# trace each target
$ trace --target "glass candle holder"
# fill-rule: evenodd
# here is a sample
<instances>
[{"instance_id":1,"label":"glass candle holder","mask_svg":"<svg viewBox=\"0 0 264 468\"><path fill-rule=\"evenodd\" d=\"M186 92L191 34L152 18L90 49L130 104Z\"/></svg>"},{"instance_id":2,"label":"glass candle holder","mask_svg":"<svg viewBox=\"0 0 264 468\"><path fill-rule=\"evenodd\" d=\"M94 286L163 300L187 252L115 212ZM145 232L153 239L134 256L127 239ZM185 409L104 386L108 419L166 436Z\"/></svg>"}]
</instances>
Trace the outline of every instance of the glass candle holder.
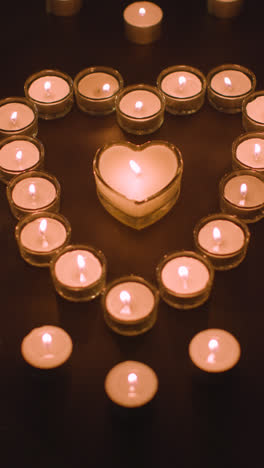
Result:
<instances>
[{"instance_id":1,"label":"glass candle holder","mask_svg":"<svg viewBox=\"0 0 264 468\"><path fill-rule=\"evenodd\" d=\"M159 300L159 294L156 288L141 277L131 275L117 279L106 286L102 296L102 305L104 313L104 319L108 326L114 331L122 335L138 335L146 332L155 324L157 317L157 312Z\"/></svg>"},{"instance_id":2,"label":"glass candle holder","mask_svg":"<svg viewBox=\"0 0 264 468\"><path fill-rule=\"evenodd\" d=\"M240 344L233 335L225 330L219 329L207 329L200 332L193 337L189 345L189 355L193 363L202 370L211 373L216 373L228 371L236 365L240 358L241 352Z\"/></svg>"},{"instance_id":3,"label":"glass candle holder","mask_svg":"<svg viewBox=\"0 0 264 468\"><path fill-rule=\"evenodd\" d=\"M71 234L71 227L69 222L65 217L60 214L48 213L38 213L26 216L20 220L15 229L15 235L22 258L31 265L41 267L48 267L52 258L60 252L69 242Z\"/></svg>"},{"instance_id":4,"label":"glass candle holder","mask_svg":"<svg viewBox=\"0 0 264 468\"><path fill-rule=\"evenodd\" d=\"M216 109L222 112L229 113L236 113L241 112L243 100L249 96L255 89L256 85L256 78L254 73L248 69L242 66L234 64L225 64L212 69L207 76L207 93L210 104Z\"/></svg>"},{"instance_id":5,"label":"glass candle holder","mask_svg":"<svg viewBox=\"0 0 264 468\"><path fill-rule=\"evenodd\" d=\"M14 177L20 174L34 170L39 170L43 168L44 160L44 154L45 152L43 144L37 139L23 135L19 136L13 136L5 139L0 142L0 178L6 185Z\"/></svg>"},{"instance_id":6,"label":"glass candle holder","mask_svg":"<svg viewBox=\"0 0 264 468\"><path fill-rule=\"evenodd\" d=\"M247 250L250 237L250 233L247 225L234 216L220 213L207 216L201 219L194 228L194 239L195 245L199 252L210 260L213 266L217 270L228 270L237 266L242 262L245 257Z\"/></svg>"},{"instance_id":7,"label":"glass candle holder","mask_svg":"<svg viewBox=\"0 0 264 468\"><path fill-rule=\"evenodd\" d=\"M262 175L255 171L239 170L227 174L221 179L219 187L220 191L220 203L221 211L237 216L247 223L251 223L256 222L264 217L264 179Z\"/></svg>"},{"instance_id":8,"label":"glass candle holder","mask_svg":"<svg viewBox=\"0 0 264 468\"><path fill-rule=\"evenodd\" d=\"M47 325L33 329L23 340L21 346L21 352L25 361L33 367L40 369L51 369L56 368L64 364L69 358L71 356L73 347L71 338L66 331L59 327L48 325Z\"/></svg>"},{"instance_id":9,"label":"glass candle holder","mask_svg":"<svg viewBox=\"0 0 264 468\"><path fill-rule=\"evenodd\" d=\"M121 222L135 229L142 229L152 224L164 216L172 207L179 197L183 170L183 163L180 151L174 145L161 141L153 141L140 145L134 145L128 142L119 142L104 146L98 150L94 158L93 167L98 197L103 206L110 214Z\"/></svg>"},{"instance_id":10,"label":"glass candle holder","mask_svg":"<svg viewBox=\"0 0 264 468\"><path fill-rule=\"evenodd\" d=\"M140 135L153 133L160 128L164 121L165 99L162 93L155 87L143 84L127 86L117 94L116 101L116 111L117 121L120 127L127 132L133 134Z\"/></svg>"},{"instance_id":11,"label":"glass candle holder","mask_svg":"<svg viewBox=\"0 0 264 468\"><path fill-rule=\"evenodd\" d=\"M140 2L135 2L127 6L124 11L123 14L125 29L125 33L128 40L134 43L139 44L149 44L159 39L161 34L161 28L163 16L163 12L159 6L151 2L145 1L138 1Z\"/></svg>"},{"instance_id":12,"label":"glass candle holder","mask_svg":"<svg viewBox=\"0 0 264 468\"><path fill-rule=\"evenodd\" d=\"M206 90L206 78L200 70L189 66L181 65L177 65L164 69L157 78L157 86L164 95L166 104L166 109L170 114L179 115L186 115L195 113L201 108L204 102Z\"/></svg>"},{"instance_id":13,"label":"glass candle holder","mask_svg":"<svg viewBox=\"0 0 264 468\"><path fill-rule=\"evenodd\" d=\"M36 137L38 130L38 110L35 104L29 100L25 98L17 97L11 97L1 100L0 101L0 137L6 138L11 136L24 135Z\"/></svg>"},{"instance_id":14,"label":"glass candle holder","mask_svg":"<svg viewBox=\"0 0 264 468\"><path fill-rule=\"evenodd\" d=\"M119 72L109 67L98 66L87 68L78 73L74 80L74 90L76 102L79 109L84 112L91 115L106 115L115 111L115 101L117 94L123 87L123 79Z\"/></svg>"},{"instance_id":15,"label":"glass candle holder","mask_svg":"<svg viewBox=\"0 0 264 468\"><path fill-rule=\"evenodd\" d=\"M48 120L60 118L69 113L73 105L73 81L70 76L57 70L43 70L30 76L26 81L24 87L25 96L38 107L39 117L43 119Z\"/></svg>"},{"instance_id":16,"label":"glass candle holder","mask_svg":"<svg viewBox=\"0 0 264 468\"><path fill-rule=\"evenodd\" d=\"M106 260L104 254L100 251L90 246L76 244L78 245L69 245L53 258L50 264L50 269L55 289L60 296L67 300L77 302L92 300L101 293L105 285L106 273Z\"/></svg>"},{"instance_id":17,"label":"glass candle holder","mask_svg":"<svg viewBox=\"0 0 264 468\"><path fill-rule=\"evenodd\" d=\"M252 131L257 132L264 132L264 90L260 90L262 91L255 92L246 97L243 102L242 107L242 123L244 128L246 132Z\"/></svg>"},{"instance_id":18,"label":"glass candle holder","mask_svg":"<svg viewBox=\"0 0 264 468\"><path fill-rule=\"evenodd\" d=\"M207 0L208 12L208 13L213 15L219 18L231 18L239 15L242 9L244 1L242 0Z\"/></svg>"},{"instance_id":19,"label":"glass candle holder","mask_svg":"<svg viewBox=\"0 0 264 468\"><path fill-rule=\"evenodd\" d=\"M237 169L254 170L264 174L264 133L258 132L248 132L241 135L235 139L232 145L232 163L233 169Z\"/></svg>"},{"instance_id":20,"label":"glass candle holder","mask_svg":"<svg viewBox=\"0 0 264 468\"><path fill-rule=\"evenodd\" d=\"M60 199L61 189L58 180L52 175L45 172L37 171L34 171L25 173L15 177L11 180L7 186L7 196L11 211L15 218L19 219L26 215L44 211L47 212L58 212L60 207Z\"/></svg>"},{"instance_id":21,"label":"glass candle holder","mask_svg":"<svg viewBox=\"0 0 264 468\"><path fill-rule=\"evenodd\" d=\"M164 256L158 265L156 271L160 294L163 300L168 304L177 309L191 309L202 305L209 297L213 283L214 275L214 270L212 265L208 259L194 252L182 250Z\"/></svg>"},{"instance_id":22,"label":"glass candle holder","mask_svg":"<svg viewBox=\"0 0 264 468\"><path fill-rule=\"evenodd\" d=\"M105 388L105 392L112 402L122 407L129 408L136 408L144 406L152 400L156 394L158 389L158 379L156 373L150 367L143 363L136 361L125 361L119 363L109 371L106 377L104 386Z\"/></svg>"},{"instance_id":23,"label":"glass candle holder","mask_svg":"<svg viewBox=\"0 0 264 468\"><path fill-rule=\"evenodd\" d=\"M82 6L82 0L46 0L46 11L47 13L51 13L57 16L71 16L77 14L80 10Z\"/></svg>"}]
</instances>

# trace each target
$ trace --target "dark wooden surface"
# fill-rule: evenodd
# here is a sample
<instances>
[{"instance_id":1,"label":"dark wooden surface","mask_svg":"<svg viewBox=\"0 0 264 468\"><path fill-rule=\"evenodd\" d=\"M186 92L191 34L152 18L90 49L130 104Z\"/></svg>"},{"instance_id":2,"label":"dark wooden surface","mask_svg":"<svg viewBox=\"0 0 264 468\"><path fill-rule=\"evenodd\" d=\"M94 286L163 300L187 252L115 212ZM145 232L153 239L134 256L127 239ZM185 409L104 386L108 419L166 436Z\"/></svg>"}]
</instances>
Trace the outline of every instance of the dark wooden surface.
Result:
<instances>
[{"instance_id":1,"label":"dark wooden surface","mask_svg":"<svg viewBox=\"0 0 264 468\"><path fill-rule=\"evenodd\" d=\"M116 336L105 325L99 298L87 304L72 304L62 300L55 294L48 269L30 267L20 257L14 236L15 220L10 213L5 193L5 185L0 185L0 280L1 296L0 319L0 457L3 467L123 467L184 468L222 466L262 468L262 417L264 386L263 365L263 315L264 221L250 226L251 238L247 257L239 267L228 272L217 272L211 298L205 305L192 311L177 311L161 302L157 324L149 333L133 339ZM240 115L227 115L216 112L207 102L198 114L187 117L166 116L164 124L154 135L137 137L126 134L118 127L114 114L104 118L91 118L74 109L69 115L59 121L39 122L39 138L46 148L46 170L58 177L62 187L62 212L72 224L72 241L90 244L104 251L108 262L108 281L128 273L138 274L155 283L155 267L164 254L173 250L193 248L192 228L201 217L219 210L218 185L220 178L231 169L231 143L243 130ZM44 68L58 68L74 77L83 68L94 65L112 66L120 71L127 85L142 82L154 84L161 69L176 64L187 64L198 67L206 74L212 67L225 63L238 63L252 69L257 77L257 89L264 88L263 41L263 17L259 0L248 1L242 16L232 20L221 20L208 16L205 1L160 1L164 14L163 36L158 43L146 47L129 44L123 35L122 12L127 3L116 0L105 3L85 1L80 15L70 18L58 18L45 13L44 0L6 2L1 8L0 48L1 54L0 97L22 96L24 82L29 75ZM121 140L142 143L150 139L167 140L179 147L183 155L184 167L182 190L178 203L164 219L141 232L136 232L113 219L103 208L97 199L92 171L92 160L97 149L106 143ZM103 387L106 372L117 363L128 358L148 363L158 374L160 386L154 405L138 419L123 418L112 412ZM44 324L60 325L68 331L75 343L72 358L65 374L41 376L28 369L20 354L20 341L33 328ZM191 365L187 351L189 342L195 333L207 327L221 327L238 337L242 348L241 360L233 372L218 379L206 377Z\"/></svg>"}]
</instances>

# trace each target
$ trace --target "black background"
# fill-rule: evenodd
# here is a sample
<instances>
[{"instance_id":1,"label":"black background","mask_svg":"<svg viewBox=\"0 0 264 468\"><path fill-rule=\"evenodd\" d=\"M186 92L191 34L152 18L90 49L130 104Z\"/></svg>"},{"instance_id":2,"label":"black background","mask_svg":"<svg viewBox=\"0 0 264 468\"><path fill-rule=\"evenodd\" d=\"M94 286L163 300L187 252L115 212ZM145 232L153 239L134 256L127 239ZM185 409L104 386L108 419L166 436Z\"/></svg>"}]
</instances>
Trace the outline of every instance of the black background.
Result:
<instances>
[{"instance_id":1,"label":"black background","mask_svg":"<svg viewBox=\"0 0 264 468\"><path fill-rule=\"evenodd\" d=\"M48 269L31 267L21 259L14 237L15 220L10 213L3 183L0 188L0 459L4 467L26 466L32 467L169 467L262 467L262 415L264 388L263 363L263 249L264 221L250 225L251 238L247 257L239 267L227 272L217 272L210 300L202 307L189 311L176 311L161 301L157 323L151 331L139 337L125 338L112 333L105 325L99 298L87 304L73 304L62 300L55 293ZM40 121L38 137L46 148L46 171L56 175L62 186L62 212L72 224L72 242L89 244L102 249L108 260L108 281L129 273L138 274L155 283L155 267L166 252L181 249L193 249L193 227L202 216L219 211L218 186L220 178L231 169L231 143L243 131L240 114L228 115L217 112L206 102L200 112L186 118L166 114L163 126L152 135L139 137L126 134L117 126L115 114L101 118L89 117L75 108L65 118L55 121ZM199 0L158 2L164 11L163 35L158 43L146 46L132 45L124 38L122 12L128 2L110 1L106 3L86 0L80 15L70 18L61 18L46 14L44 1L21 1L1 3L0 50L0 97L22 96L24 83L28 75L45 68L58 68L74 77L83 68L95 65L111 66L119 70L127 85L141 82L154 85L161 69L176 64L186 64L199 67L206 75L211 68L224 63L238 63L251 69L256 73L258 90L264 88L263 35L263 19L260 0L249 0L241 17L222 21L207 14L206 2ZM104 210L97 199L91 161L99 147L112 141L125 140L140 144L151 139L167 140L179 147L183 155L184 169L181 195L176 205L166 217L147 229L137 232L119 223ZM150 365L158 374L160 385L158 394L150 411L135 420L121 418L113 412L104 391L104 380L107 373L116 363L128 359L139 360ZM65 374L40 376L28 369L20 354L21 339L33 328L45 324L58 325L66 329L73 339L74 348L70 365ZM206 376L192 365L188 356L188 344L194 334L207 327L222 327L234 334L241 344L242 354L239 364L231 373L218 379Z\"/></svg>"}]
</instances>

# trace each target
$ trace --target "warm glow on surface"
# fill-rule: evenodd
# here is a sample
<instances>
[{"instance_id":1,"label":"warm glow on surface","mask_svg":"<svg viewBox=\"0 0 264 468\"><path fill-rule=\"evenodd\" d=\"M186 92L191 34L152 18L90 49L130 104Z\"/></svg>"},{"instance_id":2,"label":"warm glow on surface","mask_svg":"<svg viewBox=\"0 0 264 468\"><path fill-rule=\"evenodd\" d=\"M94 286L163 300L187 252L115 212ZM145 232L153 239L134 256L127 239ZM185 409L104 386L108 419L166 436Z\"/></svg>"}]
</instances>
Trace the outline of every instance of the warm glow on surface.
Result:
<instances>
[{"instance_id":1,"label":"warm glow on surface","mask_svg":"<svg viewBox=\"0 0 264 468\"><path fill-rule=\"evenodd\" d=\"M20 150L19 149L16 153L16 159L17 161L21 161L22 157L22 151Z\"/></svg>"},{"instance_id":2,"label":"warm glow on surface","mask_svg":"<svg viewBox=\"0 0 264 468\"><path fill-rule=\"evenodd\" d=\"M120 295L120 299L123 304L127 304L130 303L131 299L131 296L128 291L122 290L124 291L121 291Z\"/></svg>"},{"instance_id":3,"label":"warm glow on surface","mask_svg":"<svg viewBox=\"0 0 264 468\"><path fill-rule=\"evenodd\" d=\"M137 101L135 104L135 109L137 110L141 110L143 107L143 102L141 101Z\"/></svg>"},{"instance_id":4,"label":"warm glow on surface","mask_svg":"<svg viewBox=\"0 0 264 468\"><path fill-rule=\"evenodd\" d=\"M231 86L232 88L232 83L229 77L224 77L224 82L226 86L230 88Z\"/></svg>"},{"instance_id":5,"label":"warm glow on surface","mask_svg":"<svg viewBox=\"0 0 264 468\"><path fill-rule=\"evenodd\" d=\"M218 227L214 227L213 230L213 237L214 241L219 242L221 241L221 232L219 228Z\"/></svg>"},{"instance_id":6,"label":"warm glow on surface","mask_svg":"<svg viewBox=\"0 0 264 468\"><path fill-rule=\"evenodd\" d=\"M131 170L137 175L141 174L141 168L134 160L130 160L129 163Z\"/></svg>"},{"instance_id":7,"label":"warm glow on surface","mask_svg":"<svg viewBox=\"0 0 264 468\"><path fill-rule=\"evenodd\" d=\"M42 336L42 342L46 345L51 343L52 341L52 336L48 333L44 333Z\"/></svg>"},{"instance_id":8,"label":"warm glow on surface","mask_svg":"<svg viewBox=\"0 0 264 468\"><path fill-rule=\"evenodd\" d=\"M144 16L146 13L146 9L144 7L140 7L142 8L139 8L139 14L140 16Z\"/></svg>"},{"instance_id":9,"label":"warm glow on surface","mask_svg":"<svg viewBox=\"0 0 264 468\"><path fill-rule=\"evenodd\" d=\"M29 186L29 193L32 197L33 196L36 194L36 188L34 183L31 183Z\"/></svg>"},{"instance_id":10,"label":"warm glow on surface","mask_svg":"<svg viewBox=\"0 0 264 468\"><path fill-rule=\"evenodd\" d=\"M102 91L109 92L110 90L110 84L109 83L105 83L102 88L104 90Z\"/></svg>"},{"instance_id":11,"label":"warm glow on surface","mask_svg":"<svg viewBox=\"0 0 264 468\"><path fill-rule=\"evenodd\" d=\"M133 384L137 382L138 378L136 374L134 373L130 373L128 376L128 380L129 384Z\"/></svg>"},{"instance_id":12,"label":"warm glow on surface","mask_svg":"<svg viewBox=\"0 0 264 468\"><path fill-rule=\"evenodd\" d=\"M218 343L217 339L211 339L208 344L209 349L212 350L217 349L219 347L219 343Z\"/></svg>"},{"instance_id":13,"label":"warm glow on surface","mask_svg":"<svg viewBox=\"0 0 264 468\"><path fill-rule=\"evenodd\" d=\"M15 110L11 115L10 119L13 124L15 125L17 121L17 118L18 114Z\"/></svg>"},{"instance_id":14,"label":"warm glow on surface","mask_svg":"<svg viewBox=\"0 0 264 468\"><path fill-rule=\"evenodd\" d=\"M44 88L47 95L51 94L50 93L51 87L51 83L50 81L46 81L44 84Z\"/></svg>"},{"instance_id":15,"label":"warm glow on surface","mask_svg":"<svg viewBox=\"0 0 264 468\"><path fill-rule=\"evenodd\" d=\"M214 353L210 353L208 356L207 361L209 364L214 364L215 362L215 355Z\"/></svg>"},{"instance_id":16,"label":"warm glow on surface","mask_svg":"<svg viewBox=\"0 0 264 468\"><path fill-rule=\"evenodd\" d=\"M187 81L185 77L184 76L180 76L178 79L179 86L182 87L186 84Z\"/></svg>"},{"instance_id":17,"label":"warm glow on surface","mask_svg":"<svg viewBox=\"0 0 264 468\"><path fill-rule=\"evenodd\" d=\"M42 219L40 223L39 230L41 234L44 234L47 228L47 221L46 219Z\"/></svg>"},{"instance_id":18,"label":"warm glow on surface","mask_svg":"<svg viewBox=\"0 0 264 468\"><path fill-rule=\"evenodd\" d=\"M180 277L180 278L184 279L187 279L189 275L189 271L187 267L183 266L180 266L178 269L178 273Z\"/></svg>"},{"instance_id":19,"label":"warm glow on surface","mask_svg":"<svg viewBox=\"0 0 264 468\"><path fill-rule=\"evenodd\" d=\"M257 142L254 146L254 154L256 159L258 159L259 156L261 151L261 147Z\"/></svg>"}]
</instances>

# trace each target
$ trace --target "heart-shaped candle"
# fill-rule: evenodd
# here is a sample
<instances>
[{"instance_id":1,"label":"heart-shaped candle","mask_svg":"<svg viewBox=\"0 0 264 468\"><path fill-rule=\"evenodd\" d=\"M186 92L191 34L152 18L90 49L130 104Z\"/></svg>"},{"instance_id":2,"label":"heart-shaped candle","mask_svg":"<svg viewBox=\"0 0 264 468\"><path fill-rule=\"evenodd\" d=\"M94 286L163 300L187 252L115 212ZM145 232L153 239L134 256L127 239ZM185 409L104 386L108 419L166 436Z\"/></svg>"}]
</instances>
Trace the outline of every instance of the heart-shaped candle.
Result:
<instances>
[{"instance_id":1,"label":"heart-shaped candle","mask_svg":"<svg viewBox=\"0 0 264 468\"><path fill-rule=\"evenodd\" d=\"M181 180L183 169L183 163L180 151L172 144L162 141L153 141L140 145L135 145L128 142L120 142L104 146L97 151L94 160L94 173L99 199L108 212L120 221L136 229L141 229L157 221L168 212L177 200L180 192Z\"/></svg>"}]
</instances>

